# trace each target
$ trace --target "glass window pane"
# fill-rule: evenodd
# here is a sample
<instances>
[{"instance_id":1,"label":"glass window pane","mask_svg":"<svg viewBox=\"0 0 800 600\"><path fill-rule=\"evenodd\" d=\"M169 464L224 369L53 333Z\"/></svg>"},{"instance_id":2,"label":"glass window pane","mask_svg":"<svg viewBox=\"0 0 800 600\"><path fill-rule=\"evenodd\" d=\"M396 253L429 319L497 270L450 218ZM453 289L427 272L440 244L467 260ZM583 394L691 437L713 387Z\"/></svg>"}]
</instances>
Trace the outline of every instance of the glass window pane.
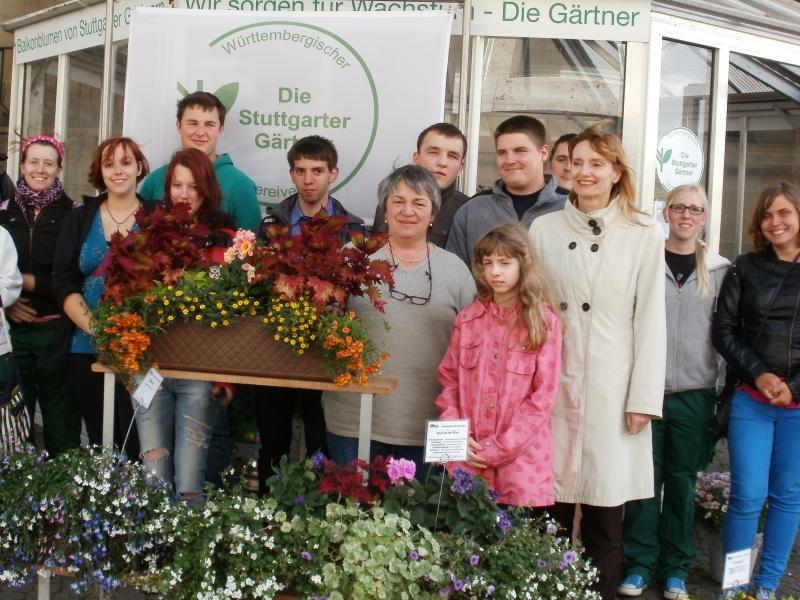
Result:
<instances>
[{"instance_id":1,"label":"glass window pane","mask_svg":"<svg viewBox=\"0 0 800 600\"><path fill-rule=\"evenodd\" d=\"M24 100L22 122L22 136L27 137L40 134L54 135L56 94L58 66L58 59L54 57L29 63L25 66ZM57 133L63 136L63 131Z\"/></svg>"},{"instance_id":2,"label":"glass window pane","mask_svg":"<svg viewBox=\"0 0 800 600\"><path fill-rule=\"evenodd\" d=\"M565 133L577 132L600 120L608 120L607 128L621 135L624 77L625 45L618 42L571 40L512 38L491 38L486 40L482 96L477 189L486 189L497 179L493 134L499 123L516 114L527 114L541 120L545 125L551 142Z\"/></svg>"},{"instance_id":3,"label":"glass window pane","mask_svg":"<svg viewBox=\"0 0 800 600\"><path fill-rule=\"evenodd\" d=\"M125 78L127 62L127 39L126 41L115 44L115 69L113 79L112 125L111 130L111 136L118 136L122 135L122 129L124 109Z\"/></svg>"},{"instance_id":4,"label":"glass window pane","mask_svg":"<svg viewBox=\"0 0 800 600\"><path fill-rule=\"evenodd\" d=\"M727 118L727 125L720 248L720 253L729 258L752 249L747 229L751 211L760 193L764 188L781 180L800 185L800 125L800 67L734 53L730 54Z\"/></svg>"},{"instance_id":5,"label":"glass window pane","mask_svg":"<svg viewBox=\"0 0 800 600\"><path fill-rule=\"evenodd\" d=\"M82 195L94 195L94 190L87 180L88 167L98 142L99 121L101 98L103 51L102 46L79 51L70 55L67 130L65 138L67 142L64 173L64 186L67 193L73 200L79 201Z\"/></svg>"},{"instance_id":6,"label":"glass window pane","mask_svg":"<svg viewBox=\"0 0 800 600\"><path fill-rule=\"evenodd\" d=\"M706 188L709 143L710 139L711 95L713 60L712 49L665 39L662 43L661 78L660 87L658 136L660 153L656 163L654 213L657 219L662 220L663 201L670 189L685 183L695 183L696 168L684 169L676 162L680 161L679 150L674 144L662 143L663 136L675 128L685 128L691 131L700 143L702 151L702 176L697 183ZM693 157L685 157L691 162Z\"/></svg>"}]
</instances>

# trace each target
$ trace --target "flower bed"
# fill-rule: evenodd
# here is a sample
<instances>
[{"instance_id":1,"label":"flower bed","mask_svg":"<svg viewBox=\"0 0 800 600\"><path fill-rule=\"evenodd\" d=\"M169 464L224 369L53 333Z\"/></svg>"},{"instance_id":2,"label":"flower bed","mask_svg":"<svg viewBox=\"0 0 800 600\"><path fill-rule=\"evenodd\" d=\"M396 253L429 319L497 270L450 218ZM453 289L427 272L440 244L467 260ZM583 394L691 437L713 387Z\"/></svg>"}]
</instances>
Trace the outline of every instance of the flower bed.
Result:
<instances>
[{"instance_id":1,"label":"flower bed","mask_svg":"<svg viewBox=\"0 0 800 600\"><path fill-rule=\"evenodd\" d=\"M71 586L82 592L93 585L108 590L136 581L136 586L172 599L270 598L283 589L305 598L330 600L388 598L598 598L587 589L597 573L552 525L498 509L484 481L461 472L454 478L436 475L426 484L413 479L412 464L381 458L369 465L358 462L342 469L319 457L299 463L284 462L270 483L272 495L264 499L245 493L241 482L224 491L209 490L206 506L193 508L172 497L170 491L136 465L101 449L76 449L48 462L30 450L0 459L0 580L17 586L31 581L37 564L65 570L77 577Z\"/></svg>"}]
</instances>

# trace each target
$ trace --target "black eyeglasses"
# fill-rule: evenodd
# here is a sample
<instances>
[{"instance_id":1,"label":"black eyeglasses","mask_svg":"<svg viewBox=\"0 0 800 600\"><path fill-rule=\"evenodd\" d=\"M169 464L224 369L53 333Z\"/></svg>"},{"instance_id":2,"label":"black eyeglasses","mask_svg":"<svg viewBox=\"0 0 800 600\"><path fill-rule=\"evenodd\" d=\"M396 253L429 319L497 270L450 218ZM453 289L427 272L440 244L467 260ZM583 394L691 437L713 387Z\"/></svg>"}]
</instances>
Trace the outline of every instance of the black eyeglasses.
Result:
<instances>
[{"instance_id":1,"label":"black eyeglasses","mask_svg":"<svg viewBox=\"0 0 800 600\"><path fill-rule=\"evenodd\" d=\"M430 251L428 246L426 243L427 263L427 268L426 275L429 281L429 288L427 297L418 296L407 294L394 288L393 286L389 288L390 297L396 300L401 301L409 300L413 305L425 305L430 301L432 294L432 272L430 260ZM393 271L397 270L399 264L395 261L390 242L388 245L393 267Z\"/></svg>"},{"instance_id":2,"label":"black eyeglasses","mask_svg":"<svg viewBox=\"0 0 800 600\"><path fill-rule=\"evenodd\" d=\"M699 206L692 206L680 204L673 204L668 207L669 211L678 214L684 214L688 210L691 215L698 216L703 214L706 208Z\"/></svg>"}]
</instances>

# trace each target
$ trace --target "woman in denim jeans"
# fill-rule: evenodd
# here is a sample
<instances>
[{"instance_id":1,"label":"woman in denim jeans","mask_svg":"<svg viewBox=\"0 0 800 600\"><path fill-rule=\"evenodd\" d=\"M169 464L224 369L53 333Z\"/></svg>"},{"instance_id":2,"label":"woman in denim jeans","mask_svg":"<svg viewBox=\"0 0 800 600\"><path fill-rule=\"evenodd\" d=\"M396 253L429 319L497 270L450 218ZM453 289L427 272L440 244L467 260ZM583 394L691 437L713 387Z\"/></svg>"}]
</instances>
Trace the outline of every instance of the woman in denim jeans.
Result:
<instances>
[{"instance_id":1,"label":"woman in denim jeans","mask_svg":"<svg viewBox=\"0 0 800 600\"><path fill-rule=\"evenodd\" d=\"M137 407L136 420L144 464L167 482L173 482L177 493L189 502L201 500L204 486L208 448L219 406L217 397L223 395L223 401L232 399L232 390L229 386L215 385L210 382L165 378L156 394L147 408ZM206 249L213 261L221 263L221 255L234 233L231 218L220 210L221 192L210 161L202 151L191 148L176 152L168 166L164 198L167 209L178 203L188 203L195 221L208 227L209 235L195 240Z\"/></svg>"},{"instance_id":2,"label":"woman in denim jeans","mask_svg":"<svg viewBox=\"0 0 800 600\"><path fill-rule=\"evenodd\" d=\"M714 324L714 344L736 373L737 385L732 401L728 433L731 474L731 493L725 521L723 547L725 554L750 548L753 544L762 507L768 497L762 558L754 583L754 595L759 600L773 599L792 548L800 517L800 410L800 264L800 189L793 184L781 182L762 191L753 211L749 227L754 252L745 253L736 258L723 283ZM725 591L725 597L732 597L744 588Z\"/></svg>"}]
</instances>

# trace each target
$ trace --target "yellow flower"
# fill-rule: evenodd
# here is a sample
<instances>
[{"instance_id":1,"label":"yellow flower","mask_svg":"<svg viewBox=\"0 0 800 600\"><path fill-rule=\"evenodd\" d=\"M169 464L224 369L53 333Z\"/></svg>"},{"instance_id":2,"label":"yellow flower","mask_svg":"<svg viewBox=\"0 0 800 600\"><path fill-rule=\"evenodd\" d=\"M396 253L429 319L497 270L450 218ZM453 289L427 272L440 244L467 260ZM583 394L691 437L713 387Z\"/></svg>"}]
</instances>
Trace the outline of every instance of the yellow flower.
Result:
<instances>
[{"instance_id":1,"label":"yellow flower","mask_svg":"<svg viewBox=\"0 0 800 600\"><path fill-rule=\"evenodd\" d=\"M225 318L222 322L223 327L224 326L228 326L230 323L230 321L226 319Z\"/></svg>"},{"instance_id":2,"label":"yellow flower","mask_svg":"<svg viewBox=\"0 0 800 600\"><path fill-rule=\"evenodd\" d=\"M202 319L202 315L198 314L195 317L196 320L199 321Z\"/></svg>"}]
</instances>

